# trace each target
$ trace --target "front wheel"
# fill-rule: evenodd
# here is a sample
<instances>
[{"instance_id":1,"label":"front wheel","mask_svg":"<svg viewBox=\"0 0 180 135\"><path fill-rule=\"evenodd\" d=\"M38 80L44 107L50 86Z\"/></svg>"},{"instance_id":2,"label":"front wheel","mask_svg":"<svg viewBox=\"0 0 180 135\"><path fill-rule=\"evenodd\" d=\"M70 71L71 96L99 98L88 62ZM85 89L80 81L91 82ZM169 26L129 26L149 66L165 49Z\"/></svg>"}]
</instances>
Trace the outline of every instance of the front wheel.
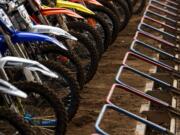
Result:
<instances>
[{"instance_id":1,"label":"front wheel","mask_svg":"<svg viewBox=\"0 0 180 135\"><path fill-rule=\"evenodd\" d=\"M100 33L100 36L102 40L104 47L104 51L106 51L111 42L111 32L110 28L108 24L104 19L104 18L98 15L94 15L82 13L80 13L82 16L86 18L86 23L90 25L94 28Z\"/></svg>"},{"instance_id":2,"label":"front wheel","mask_svg":"<svg viewBox=\"0 0 180 135\"><path fill-rule=\"evenodd\" d=\"M41 63L57 74L59 77L56 79L55 79L48 77L40 75L39 75L44 84L53 89L56 93L62 100L64 104L66 110L68 114L68 120L70 121L75 115L78 109L80 100L79 93L78 85L76 81L71 75L69 70L65 67L57 62L52 61L48 60L40 61L40 63Z\"/></svg>"},{"instance_id":3,"label":"front wheel","mask_svg":"<svg viewBox=\"0 0 180 135\"><path fill-rule=\"evenodd\" d=\"M75 31L87 36L87 38L89 38L92 42L93 40L93 45L96 47L98 52L99 58L101 58L102 54L104 51L104 47L102 39L100 37L100 33L95 29L91 26L84 22L76 21L72 21L67 23L68 29L69 27L72 31L72 28L74 32Z\"/></svg>"},{"instance_id":4,"label":"front wheel","mask_svg":"<svg viewBox=\"0 0 180 135\"><path fill-rule=\"evenodd\" d=\"M88 38L81 34L73 31L69 32L78 39L78 40L74 46L73 45L73 50L77 55L81 61L85 74L85 83L88 83L94 76L97 70L98 66L99 59L96 47L94 47L92 42Z\"/></svg>"},{"instance_id":5,"label":"front wheel","mask_svg":"<svg viewBox=\"0 0 180 135\"><path fill-rule=\"evenodd\" d=\"M35 133L35 134L50 135L64 135L66 131L67 121L67 117L65 109L60 99L53 91L44 86L37 83L23 81L21 82L14 83L15 86L20 89L24 92L28 94L28 97L25 99L21 99L21 104L23 112L21 112L24 117L25 121L27 121L32 126Z\"/></svg>"},{"instance_id":6,"label":"front wheel","mask_svg":"<svg viewBox=\"0 0 180 135\"><path fill-rule=\"evenodd\" d=\"M92 5L93 4L88 4L87 7L93 11L98 15L104 18L104 19L107 23L108 24L112 34L111 37L112 41L111 39L111 44L114 42L117 37L119 32L120 22L118 18L112 11L105 7Z\"/></svg>"},{"instance_id":7,"label":"front wheel","mask_svg":"<svg viewBox=\"0 0 180 135\"><path fill-rule=\"evenodd\" d=\"M39 57L44 59L47 60L47 59L53 61L54 61L60 64L61 65L65 66L69 71L70 69L70 73L73 77L78 83L80 87L80 89L84 89L83 88L85 81L85 77L83 67L79 58L73 51L65 51L58 47L54 46L51 46L45 45L41 47L38 52Z\"/></svg>"},{"instance_id":8,"label":"front wheel","mask_svg":"<svg viewBox=\"0 0 180 135\"><path fill-rule=\"evenodd\" d=\"M3 107L1 107L0 110L0 134L5 135L14 135L12 134L21 135L35 135L35 134L30 126L30 125L27 124L20 115L7 108Z\"/></svg>"},{"instance_id":9,"label":"front wheel","mask_svg":"<svg viewBox=\"0 0 180 135\"><path fill-rule=\"evenodd\" d=\"M133 0L133 14L138 14L142 12L146 4L146 0Z\"/></svg>"},{"instance_id":10,"label":"front wheel","mask_svg":"<svg viewBox=\"0 0 180 135\"><path fill-rule=\"evenodd\" d=\"M127 3L123 0L112 0L113 5L118 9L120 16L121 14L120 19L120 29L118 30L122 31L127 25L131 17L131 13Z\"/></svg>"}]
</instances>

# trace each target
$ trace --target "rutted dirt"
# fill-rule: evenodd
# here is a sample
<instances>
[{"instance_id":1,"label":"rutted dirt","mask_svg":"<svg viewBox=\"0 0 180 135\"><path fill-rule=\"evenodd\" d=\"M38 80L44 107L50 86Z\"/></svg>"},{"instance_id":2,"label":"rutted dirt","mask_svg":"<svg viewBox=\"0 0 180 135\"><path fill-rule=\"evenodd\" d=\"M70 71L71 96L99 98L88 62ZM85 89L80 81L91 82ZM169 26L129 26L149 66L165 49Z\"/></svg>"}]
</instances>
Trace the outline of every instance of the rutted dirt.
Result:
<instances>
[{"instance_id":1,"label":"rutted dirt","mask_svg":"<svg viewBox=\"0 0 180 135\"><path fill-rule=\"evenodd\" d=\"M95 122L97 118L102 107L105 103L106 98L111 87L114 82L115 76L122 61L126 52L127 52L132 41L137 28L137 23L138 25L141 16L134 16L125 30L119 34L119 36L116 41L108 50L103 56L99 65L99 67L95 77L88 85L86 85L81 95L81 103L78 112L76 116L69 125L67 135L89 135L95 132L94 128ZM136 121L134 121L121 115L118 115L111 111L107 112L107 116L111 116L112 117L105 118L102 127L106 129L109 133L119 135L133 135L136 125ZM121 91L120 95L115 95L113 101L114 101L121 105L121 107L125 108L135 113L139 113L140 106L143 101L140 99L126 92ZM144 88L145 84L145 80L138 79L130 76L130 74L126 74L125 77L126 80L139 88ZM148 69L149 67L143 63L135 62L137 61L133 59L129 62L140 69Z\"/></svg>"}]
</instances>

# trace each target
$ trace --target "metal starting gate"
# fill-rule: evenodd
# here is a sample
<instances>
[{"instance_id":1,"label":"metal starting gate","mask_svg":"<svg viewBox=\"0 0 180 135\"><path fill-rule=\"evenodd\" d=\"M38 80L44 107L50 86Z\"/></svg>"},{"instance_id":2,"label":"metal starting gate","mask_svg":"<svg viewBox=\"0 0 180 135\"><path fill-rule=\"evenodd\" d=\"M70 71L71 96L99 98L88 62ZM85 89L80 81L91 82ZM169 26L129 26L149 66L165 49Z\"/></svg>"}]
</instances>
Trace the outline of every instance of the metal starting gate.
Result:
<instances>
[{"instance_id":1,"label":"metal starting gate","mask_svg":"<svg viewBox=\"0 0 180 135\"><path fill-rule=\"evenodd\" d=\"M140 23L139 22L138 28L133 41L130 47L130 50L126 54L117 74L115 78L116 83L112 85L106 100L106 103L103 107L98 117L96 122L95 127L97 134L104 135L108 135L108 133L101 128L100 125L104 116L105 112L110 109L127 116L137 121L137 125L135 133L137 135L144 135L148 134L146 129L150 128L157 131L161 134L180 135L180 88L179 84L180 80L180 69L179 71L180 59L179 57L180 51L180 0L149 0ZM147 113L151 113L153 109L153 115L149 115L152 117L145 118L128 111L119 106L111 100L115 90L120 89L133 94L142 98L149 102L145 104L147 109L144 109ZM125 82L122 77L122 73L126 70L132 73L140 76L151 81L151 87L148 87L148 91L143 91L133 87ZM141 61L152 65L155 69L155 76L150 73L146 73L135 68L128 64L128 58L132 57ZM164 112L170 119L169 121L165 121L170 125L168 128L161 125L164 121L159 113L162 109L158 110L152 108L156 106L162 107ZM157 55L150 56L144 52L141 52L139 48L143 48L152 52ZM166 78L171 78L171 81L166 81ZM160 78L165 78L165 80L158 79ZM144 105L140 109L143 110ZM169 99L164 98L165 94L167 98ZM167 74L161 74L165 72ZM156 122L153 120L156 119Z\"/></svg>"}]
</instances>

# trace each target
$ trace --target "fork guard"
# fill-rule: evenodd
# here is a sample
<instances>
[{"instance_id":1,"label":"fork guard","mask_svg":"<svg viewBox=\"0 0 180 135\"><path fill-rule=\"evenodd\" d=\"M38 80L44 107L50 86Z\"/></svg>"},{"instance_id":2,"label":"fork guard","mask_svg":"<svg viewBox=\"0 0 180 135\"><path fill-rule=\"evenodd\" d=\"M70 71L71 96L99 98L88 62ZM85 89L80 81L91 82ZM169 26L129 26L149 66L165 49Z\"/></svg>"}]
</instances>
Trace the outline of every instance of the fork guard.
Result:
<instances>
[{"instance_id":1,"label":"fork guard","mask_svg":"<svg viewBox=\"0 0 180 135\"><path fill-rule=\"evenodd\" d=\"M96 14L94 12L84 6L80 4L67 1L57 0L56 7L65 8L75 9L82 12L90 14Z\"/></svg>"},{"instance_id":2,"label":"fork guard","mask_svg":"<svg viewBox=\"0 0 180 135\"><path fill-rule=\"evenodd\" d=\"M55 15L63 14L73 17L81 19L83 19L83 17L76 13L68 9L62 8L55 8L45 7L40 10L40 11L44 16Z\"/></svg>"}]
</instances>

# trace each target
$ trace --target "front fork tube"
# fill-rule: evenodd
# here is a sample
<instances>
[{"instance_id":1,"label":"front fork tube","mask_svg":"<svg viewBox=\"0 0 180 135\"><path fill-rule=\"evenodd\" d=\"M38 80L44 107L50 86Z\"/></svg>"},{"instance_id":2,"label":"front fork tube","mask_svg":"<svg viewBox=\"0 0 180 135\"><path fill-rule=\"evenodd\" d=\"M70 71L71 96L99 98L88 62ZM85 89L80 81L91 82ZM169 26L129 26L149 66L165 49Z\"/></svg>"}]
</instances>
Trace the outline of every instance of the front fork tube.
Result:
<instances>
[{"instance_id":1,"label":"front fork tube","mask_svg":"<svg viewBox=\"0 0 180 135\"><path fill-rule=\"evenodd\" d=\"M4 31L0 26L0 30L1 32L4 36L5 41L10 51L14 56L18 57L22 57L26 58L25 55L21 49L22 48L18 45L15 46L12 42L10 36L6 33ZM16 112L21 112L22 115L24 113L23 106L22 106L20 98L16 98L16 102L14 102L14 101L10 96L6 95L5 96L5 100L8 104L11 107L9 108L13 108ZM32 73L33 72L31 72L28 70L24 69L24 73L27 80L30 81L35 81L35 79L36 77L36 80L40 83L42 83L37 73L35 71L35 78L34 77ZM1 76L3 79L8 81L9 79L7 74L4 69L1 69ZM19 50L20 52L17 51Z\"/></svg>"}]
</instances>

